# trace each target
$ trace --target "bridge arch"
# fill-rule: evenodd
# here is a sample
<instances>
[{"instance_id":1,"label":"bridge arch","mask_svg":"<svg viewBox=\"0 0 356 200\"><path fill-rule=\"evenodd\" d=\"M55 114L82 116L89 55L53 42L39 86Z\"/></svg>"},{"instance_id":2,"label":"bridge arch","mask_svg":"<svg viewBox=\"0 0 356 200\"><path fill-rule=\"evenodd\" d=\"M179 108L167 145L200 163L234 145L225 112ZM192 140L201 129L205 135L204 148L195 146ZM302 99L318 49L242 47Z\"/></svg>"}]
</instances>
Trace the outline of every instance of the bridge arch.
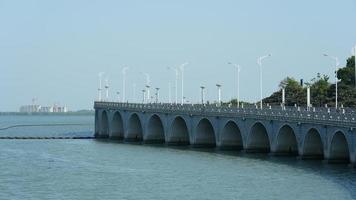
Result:
<instances>
[{"instance_id":1,"label":"bridge arch","mask_svg":"<svg viewBox=\"0 0 356 200\"><path fill-rule=\"evenodd\" d=\"M101 115L101 119L100 128L101 126L100 131L101 129L100 133L100 137L103 138L108 138L109 136L109 124L108 115L107 111L104 110Z\"/></svg>"},{"instance_id":2,"label":"bridge arch","mask_svg":"<svg viewBox=\"0 0 356 200\"><path fill-rule=\"evenodd\" d=\"M284 125L279 129L276 141L276 147L275 152L278 153L297 154L298 154L298 145L296 136L294 131L292 127L288 125Z\"/></svg>"},{"instance_id":3,"label":"bridge arch","mask_svg":"<svg viewBox=\"0 0 356 200\"><path fill-rule=\"evenodd\" d=\"M318 130L314 128L310 128L307 133L304 137L303 151L302 156L305 157L317 157L322 158L324 157L323 148L323 143L320 134Z\"/></svg>"},{"instance_id":4,"label":"bridge arch","mask_svg":"<svg viewBox=\"0 0 356 200\"><path fill-rule=\"evenodd\" d=\"M200 120L196 128L195 143L194 145L199 146L201 145L206 146L216 146L216 142L215 133L212 123L206 118L204 118Z\"/></svg>"},{"instance_id":5,"label":"bridge arch","mask_svg":"<svg viewBox=\"0 0 356 200\"><path fill-rule=\"evenodd\" d=\"M350 160L350 154L349 147L346 136L345 135L342 131L337 131L333 136L331 142L329 146L329 160L347 161L348 163Z\"/></svg>"},{"instance_id":6,"label":"bridge arch","mask_svg":"<svg viewBox=\"0 0 356 200\"><path fill-rule=\"evenodd\" d=\"M124 131L123 120L121 115L118 111L114 113L111 125L110 134L110 138L115 139L122 139L124 136Z\"/></svg>"},{"instance_id":7,"label":"bridge arch","mask_svg":"<svg viewBox=\"0 0 356 200\"><path fill-rule=\"evenodd\" d=\"M154 114L148 119L147 126L147 130L145 138L145 141L150 142L164 143L165 139L165 135L164 128L161 118L156 114Z\"/></svg>"},{"instance_id":8,"label":"bridge arch","mask_svg":"<svg viewBox=\"0 0 356 200\"><path fill-rule=\"evenodd\" d=\"M223 148L233 148L242 149L243 147L243 141L241 132L239 127L235 122L230 120L224 126L224 127L221 132L220 137L220 146Z\"/></svg>"},{"instance_id":9,"label":"bridge arch","mask_svg":"<svg viewBox=\"0 0 356 200\"><path fill-rule=\"evenodd\" d=\"M170 128L170 132L171 134L169 135L168 142L174 144L189 144L189 132L186 121L182 118L182 117L179 116L175 117L172 123Z\"/></svg>"},{"instance_id":10,"label":"bridge arch","mask_svg":"<svg viewBox=\"0 0 356 200\"><path fill-rule=\"evenodd\" d=\"M248 151L268 152L270 152L270 142L267 130L264 125L260 122L256 122L251 128L248 136L247 141L246 147Z\"/></svg>"},{"instance_id":11,"label":"bridge arch","mask_svg":"<svg viewBox=\"0 0 356 200\"><path fill-rule=\"evenodd\" d=\"M127 134L125 138L125 139L131 141L142 141L143 137L143 130L141 121L138 115L139 114L134 113L129 117L128 122L127 130Z\"/></svg>"}]
</instances>

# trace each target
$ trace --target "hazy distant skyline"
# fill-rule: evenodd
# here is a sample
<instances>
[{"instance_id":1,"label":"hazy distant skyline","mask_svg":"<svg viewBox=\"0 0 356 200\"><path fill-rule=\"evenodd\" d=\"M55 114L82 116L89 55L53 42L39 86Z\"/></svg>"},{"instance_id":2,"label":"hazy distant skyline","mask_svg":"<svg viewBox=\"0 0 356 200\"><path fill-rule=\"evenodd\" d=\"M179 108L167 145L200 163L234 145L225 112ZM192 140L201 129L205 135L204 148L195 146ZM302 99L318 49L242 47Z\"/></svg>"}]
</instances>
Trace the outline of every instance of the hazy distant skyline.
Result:
<instances>
[{"instance_id":1,"label":"hazy distant skyline","mask_svg":"<svg viewBox=\"0 0 356 200\"><path fill-rule=\"evenodd\" d=\"M191 102L198 102L200 98L200 85L207 86L207 99L212 101L217 99L216 83L222 84L222 97L224 101L236 96L236 70L228 62L241 64L241 88L240 95L242 100L255 101L259 100L259 86L257 57L270 53L272 57L264 61L264 96L269 95L278 88L278 83L287 76L291 76L308 81L319 72L332 76L334 69L332 60L322 56L323 52L339 57L341 66L345 65L346 58L350 56L352 46L356 44L356 0L345 0L285 1L281 0L261 1L254 0L248 1L225 0L221 1L165 1L161 0L143 1L117 1L113 0L95 1L53 1L35 0L21 1L17 0L5 1L0 0L0 81L1 100L0 111L17 111L20 105L30 104L33 97L38 98L38 103L46 105L57 103L68 106L70 110L89 109L93 107L93 101L97 99L98 73L105 72L109 77L111 98L116 100L116 91L122 91L122 68L128 65L126 97L131 101L135 82L137 99L141 99L141 91L144 87L145 79L141 72L150 73L152 87L161 87L160 96L162 100L168 101L168 80L174 86L174 72L166 69L189 61L185 73L185 95ZM174 90L172 86L172 95L174 99Z\"/></svg>"}]
</instances>

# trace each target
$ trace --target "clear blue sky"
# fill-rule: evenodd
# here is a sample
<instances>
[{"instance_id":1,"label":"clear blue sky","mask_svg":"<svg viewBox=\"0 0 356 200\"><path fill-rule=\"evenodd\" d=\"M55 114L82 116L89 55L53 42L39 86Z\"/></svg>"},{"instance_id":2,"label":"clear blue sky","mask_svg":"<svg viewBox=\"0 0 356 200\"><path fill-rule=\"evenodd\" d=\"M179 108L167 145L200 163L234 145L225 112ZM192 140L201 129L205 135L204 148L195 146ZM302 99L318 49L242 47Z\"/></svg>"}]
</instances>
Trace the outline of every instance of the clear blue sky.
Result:
<instances>
[{"instance_id":1,"label":"clear blue sky","mask_svg":"<svg viewBox=\"0 0 356 200\"><path fill-rule=\"evenodd\" d=\"M21 104L30 104L33 97L37 97L40 104L60 103L68 105L71 110L92 108L93 100L97 98L98 78L97 74L102 71L109 74L111 98L116 91L121 89L121 70L123 66L129 66L127 81L127 97L132 98L132 83L137 83L137 96L144 85L144 78L140 71L150 73L153 87L161 87L161 97L167 101L168 87L168 80L174 80L174 72L166 70L167 66L174 67L186 61L190 63L186 68L185 79L185 96L192 101L199 101L199 85L205 85L208 89L207 99L216 100L216 82L223 85L222 94L224 101L236 95L235 70L227 62L239 63L242 67L241 76L241 96L243 100L256 101L259 96L258 69L256 58L270 52L274 55L264 62L264 97L277 89L279 81L287 76L309 80L319 72L330 75L333 73L333 62L321 55L325 52L339 57L343 66L346 57L350 56L352 46L356 44L356 0L304 0L294 1L276 0L260 1L225 0L217 1L199 0L195 1L185 0L174 1L156 0L149 1L141 0L120 1L116 0L62 0L58 1L36 0L0 0L0 88L1 94L0 111L16 111Z\"/></svg>"}]
</instances>

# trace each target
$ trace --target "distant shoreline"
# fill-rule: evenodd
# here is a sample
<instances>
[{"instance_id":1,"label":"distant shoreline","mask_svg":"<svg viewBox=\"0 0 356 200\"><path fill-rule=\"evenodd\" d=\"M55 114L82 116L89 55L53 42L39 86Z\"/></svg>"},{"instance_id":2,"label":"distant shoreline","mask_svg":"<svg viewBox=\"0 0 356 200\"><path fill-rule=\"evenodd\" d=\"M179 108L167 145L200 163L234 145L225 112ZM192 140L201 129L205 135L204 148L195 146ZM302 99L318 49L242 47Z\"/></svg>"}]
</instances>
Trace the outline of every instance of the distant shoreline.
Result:
<instances>
[{"instance_id":1,"label":"distant shoreline","mask_svg":"<svg viewBox=\"0 0 356 200\"><path fill-rule=\"evenodd\" d=\"M33 113L25 112L0 112L0 116L9 115L26 116L61 116L67 116L84 115L93 115L94 117L95 112L93 111L77 111L73 112L56 112L58 113L52 112L53 113L47 112L31 112Z\"/></svg>"}]
</instances>

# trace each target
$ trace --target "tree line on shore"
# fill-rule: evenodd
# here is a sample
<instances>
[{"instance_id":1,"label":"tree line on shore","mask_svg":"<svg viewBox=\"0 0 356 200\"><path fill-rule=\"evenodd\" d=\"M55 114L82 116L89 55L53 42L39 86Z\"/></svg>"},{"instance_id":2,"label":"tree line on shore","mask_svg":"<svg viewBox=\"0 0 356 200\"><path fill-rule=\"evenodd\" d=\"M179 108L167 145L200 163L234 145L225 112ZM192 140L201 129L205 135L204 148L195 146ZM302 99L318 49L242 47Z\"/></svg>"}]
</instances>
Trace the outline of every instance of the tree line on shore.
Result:
<instances>
[{"instance_id":1,"label":"tree line on shore","mask_svg":"<svg viewBox=\"0 0 356 200\"><path fill-rule=\"evenodd\" d=\"M318 73L317 72L317 76L304 84L303 84L296 79L292 77L287 77L280 82L279 86L279 90L270 95L270 96L263 99L263 104L276 105L281 105L282 101L282 89L285 88L285 106L307 106L307 87L310 87L310 98L312 106L317 107L323 107L327 105L328 107L335 106L335 81L334 77L330 78L329 76ZM338 78L338 106L351 107L356 107L356 97L355 74L355 57L353 56L347 59L346 66L338 69L336 73ZM237 104L236 98L227 103L235 105ZM245 105L252 103L244 102Z\"/></svg>"},{"instance_id":2,"label":"tree line on shore","mask_svg":"<svg viewBox=\"0 0 356 200\"><path fill-rule=\"evenodd\" d=\"M335 106L335 82L331 83L329 82L334 80L334 77L330 78L329 76L318 73L316 77L302 85L296 79L292 77L287 77L280 82L279 87L280 89L262 101L271 105L280 105L282 101L282 89L285 88L285 106L292 106L296 105L301 106L307 106L307 87L310 87L310 94L311 102L312 106L318 107L329 106ZM351 107L356 107L356 97L355 74L355 60L354 56L347 58L346 66L338 69L336 73L338 78L338 106Z\"/></svg>"}]
</instances>

